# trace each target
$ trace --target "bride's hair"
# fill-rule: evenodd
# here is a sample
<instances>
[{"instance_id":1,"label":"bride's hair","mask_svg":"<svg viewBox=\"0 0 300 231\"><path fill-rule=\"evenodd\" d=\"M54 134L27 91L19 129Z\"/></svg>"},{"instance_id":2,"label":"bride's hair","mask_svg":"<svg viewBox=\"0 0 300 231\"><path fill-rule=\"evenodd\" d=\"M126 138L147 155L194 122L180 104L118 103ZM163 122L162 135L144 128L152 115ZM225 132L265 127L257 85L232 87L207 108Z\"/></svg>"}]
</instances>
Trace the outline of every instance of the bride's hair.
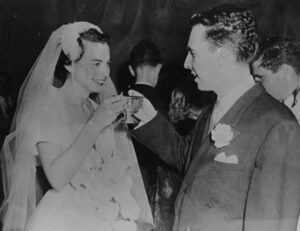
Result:
<instances>
[{"instance_id":1,"label":"bride's hair","mask_svg":"<svg viewBox=\"0 0 300 231\"><path fill-rule=\"evenodd\" d=\"M97 30L93 28L90 29L79 34L79 38L77 40L78 44L81 49L81 52L79 56L75 61L76 62L77 62L81 59L84 54L85 48L83 41L87 41L96 43L109 44L110 42L110 38L108 35L101 33ZM62 86L66 80L69 74L68 70L64 67L70 65L72 61L71 60L69 56L65 54L63 50L60 53L55 69L54 73L53 86L58 88Z\"/></svg>"}]
</instances>

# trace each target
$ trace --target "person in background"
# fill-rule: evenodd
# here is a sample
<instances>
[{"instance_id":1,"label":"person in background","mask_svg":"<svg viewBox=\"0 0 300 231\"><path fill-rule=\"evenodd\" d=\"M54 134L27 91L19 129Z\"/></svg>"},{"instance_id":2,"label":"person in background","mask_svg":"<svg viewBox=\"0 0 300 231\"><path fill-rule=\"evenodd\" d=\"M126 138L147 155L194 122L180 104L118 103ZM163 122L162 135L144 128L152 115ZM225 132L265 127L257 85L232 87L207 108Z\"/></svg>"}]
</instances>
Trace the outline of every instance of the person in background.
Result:
<instances>
[{"instance_id":1,"label":"person in background","mask_svg":"<svg viewBox=\"0 0 300 231\"><path fill-rule=\"evenodd\" d=\"M135 80L135 84L129 88L142 93L151 100L151 102L157 110L164 110L165 106L164 100L160 96L159 92L155 88L159 80L159 74L162 67L162 58L158 47L154 43L147 39L143 39L136 44L132 49L130 53L129 60L129 69L130 73Z\"/></svg>"},{"instance_id":2,"label":"person in background","mask_svg":"<svg viewBox=\"0 0 300 231\"><path fill-rule=\"evenodd\" d=\"M291 109L300 124L300 96L299 92L300 86L300 42L295 40L287 39L289 40L283 39L284 40L270 45L264 49L252 64L252 71L254 76L257 81L261 81L262 85L264 86L268 93ZM297 228L297 231L300 231L300 218L299 216Z\"/></svg>"},{"instance_id":3,"label":"person in background","mask_svg":"<svg viewBox=\"0 0 300 231\"><path fill-rule=\"evenodd\" d=\"M0 70L0 115L1 141L0 139L1 147L5 136L9 130L11 122L13 116L14 108L13 101L11 95L12 80L12 76L7 72L3 70Z\"/></svg>"},{"instance_id":4,"label":"person in background","mask_svg":"<svg viewBox=\"0 0 300 231\"><path fill-rule=\"evenodd\" d=\"M151 151L135 139L133 139L133 142L137 155L148 197L152 210L155 227L154 231L168 231L172 229L172 225L174 218L174 207L175 201L181 182L181 175L174 170L174 169L158 158L156 154ZM131 74L135 79L135 84L130 88L144 95L158 111L165 113L166 104L155 87L159 79L159 74L162 67L162 58L159 49L154 43L145 39L138 42L132 49L129 58L129 69Z\"/></svg>"},{"instance_id":5,"label":"person in background","mask_svg":"<svg viewBox=\"0 0 300 231\"><path fill-rule=\"evenodd\" d=\"M168 120L159 112L155 111L150 102L145 99L143 107L134 115L142 120L130 133L138 140L157 152L162 159L175 167L180 171L184 171L184 179L176 201L174 231L282 231L295 231L300 209L300 129L294 116L287 108L268 94L260 83L255 83L250 72L250 63L254 58L258 45L258 33L256 19L251 11L233 4L224 4L191 16L191 30L188 43L188 53L184 65L194 76L199 90L206 91L214 91L218 97L216 103L205 108L201 114L194 129L189 135L182 137L177 134ZM132 91L128 95L139 95L139 93Z\"/></svg>"},{"instance_id":6,"label":"person in background","mask_svg":"<svg viewBox=\"0 0 300 231\"><path fill-rule=\"evenodd\" d=\"M169 106L168 117L169 119L173 124L177 132L181 135L187 135L193 128L197 120L201 113L201 109L199 108L194 104L192 104L184 92L184 91L177 87L177 88L173 89Z\"/></svg>"},{"instance_id":7,"label":"person in background","mask_svg":"<svg viewBox=\"0 0 300 231\"><path fill-rule=\"evenodd\" d=\"M14 111L14 107L13 102L11 95L12 80L12 76L6 71L2 70L0 70L0 144L1 148L6 135L8 134L11 124ZM4 197L4 193L2 187L0 190L0 201L3 201ZM0 183L2 186L2 177L0 177ZM2 228L0 223L0 230Z\"/></svg>"},{"instance_id":8,"label":"person in background","mask_svg":"<svg viewBox=\"0 0 300 231\"><path fill-rule=\"evenodd\" d=\"M2 147L3 142L5 138L9 131L13 117L14 109L13 101L11 96L11 92L12 82L13 81L12 77L7 71L1 70L0 71L0 146ZM2 188L0 191L0 201L3 201L4 197ZM2 184L2 178L1 176L0 180L1 186Z\"/></svg>"},{"instance_id":9,"label":"person in background","mask_svg":"<svg viewBox=\"0 0 300 231\"><path fill-rule=\"evenodd\" d=\"M296 117L299 122L300 120L300 103L297 102L300 100L299 88L300 90L300 42L295 40L291 40L289 39L274 43L266 48L255 60L252 64L252 70L254 78L258 81L260 81L268 93L276 99L283 103L290 108Z\"/></svg>"}]
</instances>

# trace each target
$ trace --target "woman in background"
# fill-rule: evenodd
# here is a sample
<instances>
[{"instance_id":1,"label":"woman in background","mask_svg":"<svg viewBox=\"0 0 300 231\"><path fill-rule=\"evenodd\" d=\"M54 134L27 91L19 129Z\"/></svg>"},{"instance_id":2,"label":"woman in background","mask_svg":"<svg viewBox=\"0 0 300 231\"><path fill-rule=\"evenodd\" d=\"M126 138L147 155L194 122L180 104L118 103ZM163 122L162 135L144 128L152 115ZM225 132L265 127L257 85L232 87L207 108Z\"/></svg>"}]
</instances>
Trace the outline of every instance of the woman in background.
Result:
<instances>
[{"instance_id":1,"label":"woman in background","mask_svg":"<svg viewBox=\"0 0 300 231\"><path fill-rule=\"evenodd\" d=\"M193 128L198 118L201 113L201 109L196 106L196 105L189 102L189 100L184 92L184 91L179 88L174 88L171 95L171 100L169 106L168 116L170 120L174 126L177 132L181 135L187 135Z\"/></svg>"}]
</instances>

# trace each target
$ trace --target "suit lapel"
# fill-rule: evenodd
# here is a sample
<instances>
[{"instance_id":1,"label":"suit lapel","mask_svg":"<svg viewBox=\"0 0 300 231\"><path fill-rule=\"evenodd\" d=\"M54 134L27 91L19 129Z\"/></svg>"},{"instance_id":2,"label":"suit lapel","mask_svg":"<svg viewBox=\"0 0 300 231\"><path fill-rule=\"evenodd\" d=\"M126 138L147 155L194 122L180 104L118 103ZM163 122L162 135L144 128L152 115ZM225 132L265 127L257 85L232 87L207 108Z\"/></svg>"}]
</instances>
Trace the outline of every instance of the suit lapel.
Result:
<instances>
[{"instance_id":1,"label":"suit lapel","mask_svg":"<svg viewBox=\"0 0 300 231\"><path fill-rule=\"evenodd\" d=\"M261 93L265 92L264 89L260 83L258 83L251 88L241 97L237 100L234 104L225 114L220 120L219 123L227 124L231 126L231 127L235 127L238 122L243 114L250 105Z\"/></svg>"},{"instance_id":2,"label":"suit lapel","mask_svg":"<svg viewBox=\"0 0 300 231\"><path fill-rule=\"evenodd\" d=\"M199 125L197 129L197 133L196 133L192 142L193 146L192 151L192 155L191 153L192 158L195 156L198 150L207 137L208 135L208 131L209 127L210 119L212 113L213 107L214 109L214 104L209 106L208 106L205 112L204 113L202 120L201 118L201 122Z\"/></svg>"},{"instance_id":3,"label":"suit lapel","mask_svg":"<svg viewBox=\"0 0 300 231\"><path fill-rule=\"evenodd\" d=\"M184 178L180 192L181 194L189 184L190 184L197 173L206 162L212 154L214 152L218 150L214 145L210 137L210 132L208 135L208 129L211 112L210 110L209 116L206 118L205 129L203 129L202 138L199 143L199 138L195 137L194 142L190 144L195 147L199 147L199 149L194 151L195 155L192 159ZM260 84L256 84L234 103L234 104L225 114L221 119L219 123L223 123L229 125L234 128L240 119L243 114L250 105L260 94L264 92L263 88ZM206 134L203 133L206 132Z\"/></svg>"},{"instance_id":4,"label":"suit lapel","mask_svg":"<svg viewBox=\"0 0 300 231\"><path fill-rule=\"evenodd\" d=\"M198 154L203 152L207 147L208 142L210 142L210 140L208 134L209 123L214 104L213 104L204 109L202 116L201 115L195 126L196 131L194 136L192 140L191 141L191 147L192 147L186 163L185 172L185 176L183 180L182 185L178 194L177 201L179 201L181 197L183 192L190 181L188 180L189 178L195 170L192 169L195 167L195 162L194 158L198 159L202 157ZM176 205L176 208L178 208L178 205Z\"/></svg>"}]
</instances>

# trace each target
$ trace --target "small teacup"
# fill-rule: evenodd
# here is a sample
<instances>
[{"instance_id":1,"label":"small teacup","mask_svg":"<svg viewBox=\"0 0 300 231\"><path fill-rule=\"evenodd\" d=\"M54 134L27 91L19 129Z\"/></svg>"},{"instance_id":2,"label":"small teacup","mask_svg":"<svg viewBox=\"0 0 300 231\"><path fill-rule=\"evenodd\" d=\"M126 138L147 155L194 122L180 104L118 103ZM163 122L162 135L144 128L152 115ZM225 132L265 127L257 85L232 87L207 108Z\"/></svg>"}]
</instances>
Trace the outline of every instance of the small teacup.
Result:
<instances>
[{"instance_id":1,"label":"small teacup","mask_svg":"<svg viewBox=\"0 0 300 231\"><path fill-rule=\"evenodd\" d=\"M143 98L145 97L139 96L125 96L126 103L124 111L123 110L124 117L122 120L123 123L130 124L139 122L131 115L133 115L142 107L143 103Z\"/></svg>"}]
</instances>

